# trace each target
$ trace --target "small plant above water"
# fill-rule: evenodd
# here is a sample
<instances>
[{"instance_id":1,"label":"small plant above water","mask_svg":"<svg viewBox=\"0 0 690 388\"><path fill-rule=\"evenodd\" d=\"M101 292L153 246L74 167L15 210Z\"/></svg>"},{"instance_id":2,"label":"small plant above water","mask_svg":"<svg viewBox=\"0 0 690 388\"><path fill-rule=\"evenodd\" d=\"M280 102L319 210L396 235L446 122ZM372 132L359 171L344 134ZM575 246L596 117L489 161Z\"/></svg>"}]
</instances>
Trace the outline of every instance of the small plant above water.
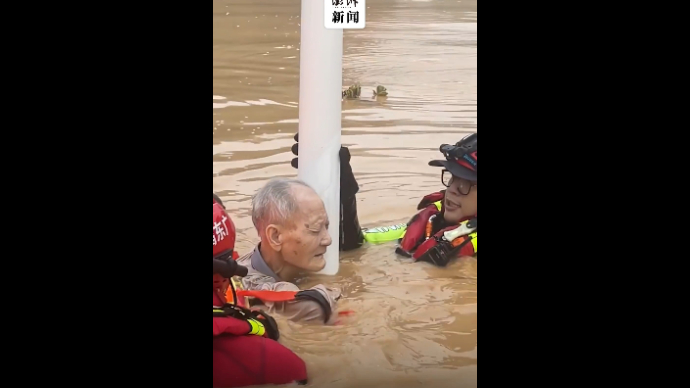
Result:
<instances>
[{"instance_id":1,"label":"small plant above water","mask_svg":"<svg viewBox=\"0 0 690 388\"><path fill-rule=\"evenodd\" d=\"M342 92L342 99L358 99L361 95L361 85L358 83L352 85L347 89ZM386 88L382 85L378 85L375 90L373 90L373 98L380 97L384 97L388 96L388 92Z\"/></svg>"},{"instance_id":2,"label":"small plant above water","mask_svg":"<svg viewBox=\"0 0 690 388\"><path fill-rule=\"evenodd\" d=\"M381 96L387 96L388 94L387 90L384 86L380 85L378 86L377 86L376 90L373 90L373 95L374 97Z\"/></svg>"},{"instance_id":3,"label":"small plant above water","mask_svg":"<svg viewBox=\"0 0 690 388\"><path fill-rule=\"evenodd\" d=\"M359 98L361 94L361 87L359 83L355 83L346 90L342 92L342 98L346 98L351 99Z\"/></svg>"}]
</instances>

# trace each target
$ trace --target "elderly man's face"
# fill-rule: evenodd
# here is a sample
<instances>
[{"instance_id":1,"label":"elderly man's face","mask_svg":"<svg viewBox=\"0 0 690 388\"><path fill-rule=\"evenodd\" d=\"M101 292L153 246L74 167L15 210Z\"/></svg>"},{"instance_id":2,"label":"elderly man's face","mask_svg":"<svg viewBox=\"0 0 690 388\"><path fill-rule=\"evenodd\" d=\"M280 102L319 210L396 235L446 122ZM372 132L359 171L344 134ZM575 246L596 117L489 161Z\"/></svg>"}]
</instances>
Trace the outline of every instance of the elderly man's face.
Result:
<instances>
[{"instance_id":1,"label":"elderly man's face","mask_svg":"<svg viewBox=\"0 0 690 388\"><path fill-rule=\"evenodd\" d=\"M325 268L324 254L332 242L328 231L329 223L328 217L323 203L319 196L310 188L298 186L293 188L300 210L293 217L293 228L285 231L281 239L282 244L281 251L285 262L304 271L315 272Z\"/></svg>"}]
</instances>

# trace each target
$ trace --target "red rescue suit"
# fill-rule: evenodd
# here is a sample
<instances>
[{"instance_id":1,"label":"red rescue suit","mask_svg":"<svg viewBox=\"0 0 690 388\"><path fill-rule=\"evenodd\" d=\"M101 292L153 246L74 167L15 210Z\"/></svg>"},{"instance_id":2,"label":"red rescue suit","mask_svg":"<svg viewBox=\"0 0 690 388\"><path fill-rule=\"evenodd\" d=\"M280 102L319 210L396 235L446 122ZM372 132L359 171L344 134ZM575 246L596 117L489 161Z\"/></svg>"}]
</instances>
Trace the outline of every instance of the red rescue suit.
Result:
<instances>
[{"instance_id":1,"label":"red rescue suit","mask_svg":"<svg viewBox=\"0 0 690 388\"><path fill-rule=\"evenodd\" d=\"M419 212L409 221L405 236L400 240L400 244L396 252L407 257L412 257L416 261L426 261L442 267L447 265L452 258L462 256L477 256L477 216L462 220L459 225L446 225L443 216L444 211L443 202L445 191L441 191L424 197L418 206Z\"/></svg>"},{"instance_id":2,"label":"red rescue suit","mask_svg":"<svg viewBox=\"0 0 690 388\"><path fill-rule=\"evenodd\" d=\"M251 319L240 319L229 316L216 316L217 306L222 306L223 299L214 291L213 296L214 313L213 322L213 388L242 387L269 384L288 384L296 382L303 384L307 384L307 375L306 366L303 360L290 350L274 340L269 338L269 331L257 329L257 324Z\"/></svg>"}]
</instances>

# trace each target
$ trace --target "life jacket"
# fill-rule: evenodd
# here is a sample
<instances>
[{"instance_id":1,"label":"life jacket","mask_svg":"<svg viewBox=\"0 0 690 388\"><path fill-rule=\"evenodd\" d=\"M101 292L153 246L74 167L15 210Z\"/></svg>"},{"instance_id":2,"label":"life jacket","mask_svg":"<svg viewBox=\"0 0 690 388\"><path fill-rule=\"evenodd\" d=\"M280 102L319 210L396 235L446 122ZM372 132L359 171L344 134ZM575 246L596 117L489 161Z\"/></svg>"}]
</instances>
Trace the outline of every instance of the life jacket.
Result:
<instances>
[{"instance_id":1,"label":"life jacket","mask_svg":"<svg viewBox=\"0 0 690 388\"><path fill-rule=\"evenodd\" d=\"M307 370L305 362L293 352L281 344L268 338L257 336L227 336L213 337L213 388L228 388L271 385L292 384L296 382L301 385L307 384Z\"/></svg>"},{"instance_id":2,"label":"life jacket","mask_svg":"<svg viewBox=\"0 0 690 388\"><path fill-rule=\"evenodd\" d=\"M255 306L267 302L284 302L304 300L310 300L316 302L322 309L324 313L324 323L328 322L331 316L332 312L330 304L322 294L316 290L288 291L267 291L245 290L241 282L233 278L233 286L226 291L225 299L230 300L234 300L232 293L234 288L238 300L245 306ZM344 315L350 312L342 312L338 315Z\"/></svg>"},{"instance_id":3,"label":"life jacket","mask_svg":"<svg viewBox=\"0 0 690 388\"><path fill-rule=\"evenodd\" d=\"M421 200L417 208L419 212L409 221L405 235L400 241L397 253L412 258L416 261L426 261L442 267L447 265L452 258L462 255L473 256L477 254L477 216L461 221L458 226L453 225L434 231L439 226L443 225L442 219L444 211L443 202L445 191L440 191L426 196Z\"/></svg>"},{"instance_id":4,"label":"life jacket","mask_svg":"<svg viewBox=\"0 0 690 388\"><path fill-rule=\"evenodd\" d=\"M324 313L324 323L328 322L332 314L332 310L329 303L326 299L319 291L310 289L298 291L267 291L245 290L241 282L238 278L232 278L232 287L228 287L223 296L223 301L227 303L234 303L233 289L238 301L238 305L245 308L250 308L268 302L276 303L293 301L308 300L316 302L322 309ZM354 312L350 310L345 310L337 313L339 317L352 315Z\"/></svg>"},{"instance_id":5,"label":"life jacket","mask_svg":"<svg viewBox=\"0 0 690 388\"><path fill-rule=\"evenodd\" d=\"M280 335L275 320L263 311L252 311L232 304L216 305L221 298L214 292L213 321L213 387L222 388L241 387L272 384L288 384L296 382L302 385L307 384L307 374L305 362L289 349L277 342Z\"/></svg>"},{"instance_id":6,"label":"life jacket","mask_svg":"<svg viewBox=\"0 0 690 388\"><path fill-rule=\"evenodd\" d=\"M310 300L316 302L322 309L324 313L325 322L329 322L332 312L330 304L322 294L316 290L288 291L265 291L245 290L239 277L234 277L231 279L227 279L217 274L213 274L214 306L218 306L226 304L232 304L246 309L267 302L283 302L305 300ZM337 316L345 316L350 315L354 312L348 310L339 312ZM238 253L234 250L233 255L234 260L238 260Z\"/></svg>"},{"instance_id":7,"label":"life jacket","mask_svg":"<svg viewBox=\"0 0 690 388\"><path fill-rule=\"evenodd\" d=\"M225 299L219 304L231 303L235 303L234 299L232 295L232 289L230 286L231 280L236 286L240 282L234 278L234 280L225 278L219 274L213 274L213 287L214 293L217 292L219 296L221 295L225 295ZM243 307L248 307L241 298L237 298L240 299L237 304ZM237 252L233 250L233 260L237 260L239 256ZM227 296L230 295L229 299Z\"/></svg>"},{"instance_id":8,"label":"life jacket","mask_svg":"<svg viewBox=\"0 0 690 388\"><path fill-rule=\"evenodd\" d=\"M280 336L276 321L268 314L260 310L251 310L232 304L225 304L221 306L213 306L213 316L214 336L223 334L242 335L255 335L269 338L277 341Z\"/></svg>"}]
</instances>

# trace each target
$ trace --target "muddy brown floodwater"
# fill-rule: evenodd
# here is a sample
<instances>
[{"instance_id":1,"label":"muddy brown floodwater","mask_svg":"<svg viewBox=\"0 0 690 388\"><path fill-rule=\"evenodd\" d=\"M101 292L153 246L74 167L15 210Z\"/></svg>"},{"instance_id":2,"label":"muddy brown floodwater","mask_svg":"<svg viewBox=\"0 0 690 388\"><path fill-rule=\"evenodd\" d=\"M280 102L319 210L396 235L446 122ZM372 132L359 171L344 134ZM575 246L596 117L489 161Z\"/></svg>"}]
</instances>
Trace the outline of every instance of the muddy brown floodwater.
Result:
<instances>
[{"instance_id":1,"label":"muddy brown floodwater","mask_svg":"<svg viewBox=\"0 0 690 388\"><path fill-rule=\"evenodd\" d=\"M383 226L409 220L422 196L442 188L440 169L427 166L429 160L439 157L438 146L442 143L453 143L477 129L477 2L464 0L367 0L367 28L344 31L343 88L357 81L362 84L362 101L343 101L342 142L351 149L353 169L361 187L358 197L360 220L363 227ZM342 254L339 275L332 277L309 277L299 285L305 287L322 282L343 289L344 297L339 306L358 312L345 325L334 327L306 326L280 320L283 343L307 361L313 387L477 387L477 260L458 261L443 270L395 256L392 242ZM272 176L294 177L298 172L290 167L292 139L298 128L298 104L300 28L300 0L213 0L213 190L225 201L238 229L238 251L245 254L258 240L250 218L251 196ZM390 91L387 100L373 101L370 92L380 83Z\"/></svg>"}]
</instances>

